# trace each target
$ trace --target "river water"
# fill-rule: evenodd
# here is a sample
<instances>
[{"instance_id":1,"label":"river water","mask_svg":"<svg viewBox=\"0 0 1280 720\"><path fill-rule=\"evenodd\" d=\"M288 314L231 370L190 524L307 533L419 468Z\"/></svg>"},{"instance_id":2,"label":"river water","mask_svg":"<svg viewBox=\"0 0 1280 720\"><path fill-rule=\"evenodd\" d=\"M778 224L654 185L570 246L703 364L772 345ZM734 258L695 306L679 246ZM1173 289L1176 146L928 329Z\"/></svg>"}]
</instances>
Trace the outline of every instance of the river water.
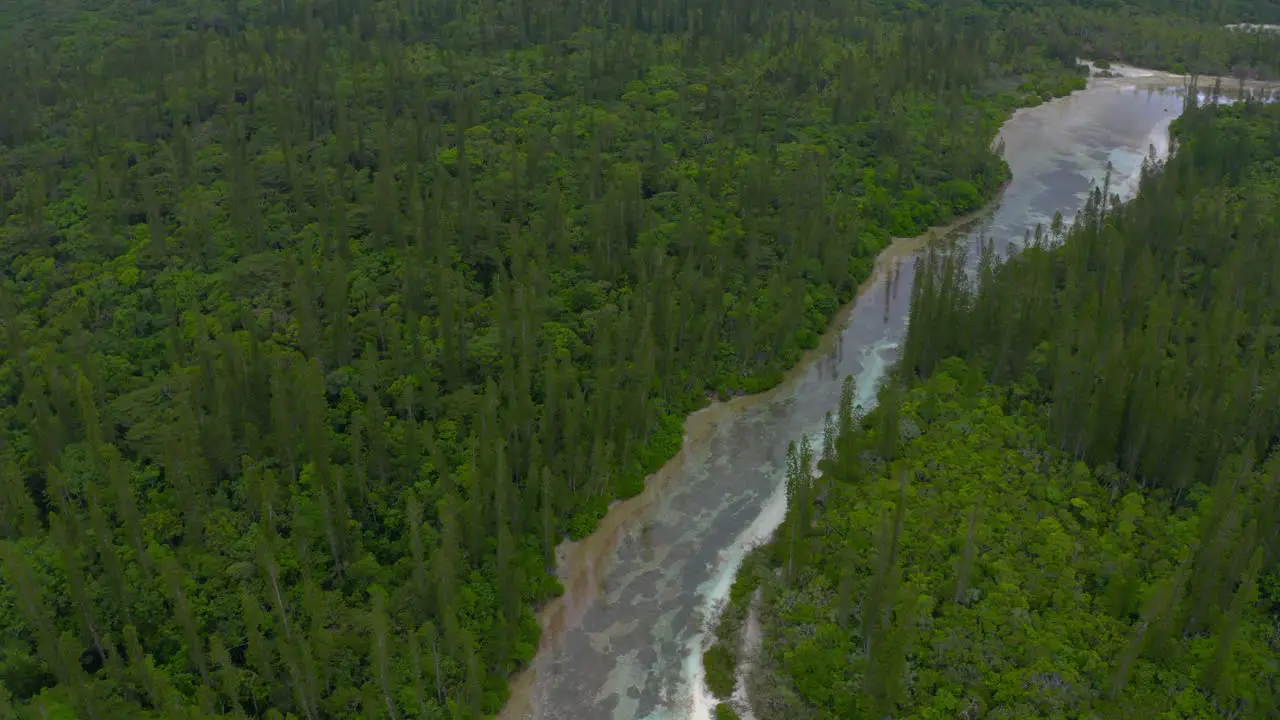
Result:
<instances>
[{"instance_id":1,"label":"river water","mask_svg":"<svg viewBox=\"0 0 1280 720\"><path fill-rule=\"evenodd\" d=\"M701 661L709 621L721 605L744 553L778 527L785 511L783 484L787 444L809 434L817 446L825 413L835 409L844 375L856 375L861 403L870 405L877 384L896 357L904 333L912 281L912 259L924 240L900 240L884 252L855 304L841 315L822 345L773 392L716 405L689 417L684 450L651 480L642 495L615 505L592 537L560 547L559 568L567 592L540 613L545 637L532 667L517 679L503 720L704 720L714 705L702 686ZM1138 72L1127 78L1094 79L1087 90L1037 107L1018 111L999 133L1014 178L997 203L952 235L975 248L979 236L993 239L998 250L1061 210L1068 221L1112 165L1111 190L1127 198L1136 188L1138 172L1150 148L1162 155L1168 151L1167 126L1183 109L1179 78Z\"/></svg>"}]
</instances>

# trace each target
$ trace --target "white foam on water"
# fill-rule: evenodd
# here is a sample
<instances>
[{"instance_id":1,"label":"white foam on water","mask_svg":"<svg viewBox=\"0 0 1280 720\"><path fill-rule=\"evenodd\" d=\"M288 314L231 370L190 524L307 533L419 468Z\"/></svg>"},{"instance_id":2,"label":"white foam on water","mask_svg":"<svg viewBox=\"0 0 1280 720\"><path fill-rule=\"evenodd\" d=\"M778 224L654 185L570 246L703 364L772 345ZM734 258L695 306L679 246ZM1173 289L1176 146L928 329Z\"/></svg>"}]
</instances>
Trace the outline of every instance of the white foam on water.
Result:
<instances>
[{"instance_id":1,"label":"white foam on water","mask_svg":"<svg viewBox=\"0 0 1280 720\"><path fill-rule=\"evenodd\" d=\"M1121 176L1117 180L1114 191L1126 202L1137 195L1141 178L1141 163L1146 159L1149 148L1154 148L1157 160L1163 162L1169 158L1171 147L1171 136L1170 129L1172 122L1183 114L1180 108L1156 124L1147 135L1145 145L1138 150L1118 149L1112 152L1113 164ZM1198 91L1198 104L1203 105L1213 103L1221 105L1229 105L1238 102L1238 98L1226 94L1213 98L1208 91ZM1268 102L1275 101L1272 97L1257 97L1253 99Z\"/></svg>"},{"instance_id":2,"label":"white foam on water","mask_svg":"<svg viewBox=\"0 0 1280 720\"><path fill-rule=\"evenodd\" d=\"M1148 134L1146 138L1146 144L1140 153L1133 153L1134 163L1132 167L1126 167L1124 175L1119 184L1116 191L1120 196L1122 200L1127 201L1137 195L1141 178L1141 168L1143 161L1147 158L1149 149L1154 148L1156 159L1162 162L1168 158L1170 149L1170 127L1176 116L1171 112L1169 117L1160 121ZM1177 115L1181 114L1180 110Z\"/></svg>"},{"instance_id":3,"label":"white foam on water","mask_svg":"<svg viewBox=\"0 0 1280 720\"><path fill-rule=\"evenodd\" d=\"M723 608L739 568L747 553L770 538L785 519L787 507L785 476L779 482L755 519L720 555L718 567L712 577L697 590L701 599L701 616L705 618L704 629L694 636L687 647L683 667L685 687L689 689L688 720L712 720L719 700L711 693L706 684L702 655L708 646L708 631ZM856 376L857 385L856 404L868 409L874 404L875 394L891 363L887 355L898 348L898 342L888 338L882 338L864 349L860 372ZM820 439L823 425L806 429L805 436ZM651 715L647 720L659 720L663 716Z\"/></svg>"},{"instance_id":4,"label":"white foam on water","mask_svg":"<svg viewBox=\"0 0 1280 720\"><path fill-rule=\"evenodd\" d=\"M721 563L716 573L708 582L709 587L700 593L708 628L723 607L738 570L747 552L768 539L784 520L787 507L785 483L779 483L755 519L721 555ZM692 640L682 668L687 687L691 689L689 717L694 720L710 720L719 701L711 694L706 685L702 656L707 646L708 632L704 628Z\"/></svg>"}]
</instances>

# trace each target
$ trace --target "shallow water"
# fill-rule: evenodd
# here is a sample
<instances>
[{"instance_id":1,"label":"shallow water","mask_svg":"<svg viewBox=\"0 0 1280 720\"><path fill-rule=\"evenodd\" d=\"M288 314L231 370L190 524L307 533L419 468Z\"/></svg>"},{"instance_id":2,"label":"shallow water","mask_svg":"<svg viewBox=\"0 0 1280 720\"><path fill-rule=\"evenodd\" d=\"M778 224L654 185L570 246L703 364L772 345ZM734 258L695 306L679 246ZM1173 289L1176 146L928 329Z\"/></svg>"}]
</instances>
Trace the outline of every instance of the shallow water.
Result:
<instances>
[{"instance_id":1,"label":"shallow water","mask_svg":"<svg viewBox=\"0 0 1280 720\"><path fill-rule=\"evenodd\" d=\"M923 242L903 240L886 250L852 310L844 313L822 347L773 392L713 407L690 418L684 451L650 482L645 494L615 506L592 538L561 548L560 571L567 593L543 612L544 640L532 669L516 680L504 718L548 720L701 720L709 717L713 703L702 687L700 658L707 622L721 606L743 554L777 527L786 509L782 490L787 444L807 434L818 440L825 413L835 409L843 376L856 375L861 403L870 404L877 383L895 359L905 328L912 281L912 258ZM995 207L955 235L975 248L978 236L994 239L998 250L1061 210L1069 221L1112 164L1111 190L1125 197L1133 193L1142 161L1152 147L1161 156L1168 150L1167 126L1182 110L1181 92L1154 90L1148 77L1143 84L1123 78L1093 81L1089 90L1014 114L999 134L1014 178Z\"/></svg>"}]
</instances>

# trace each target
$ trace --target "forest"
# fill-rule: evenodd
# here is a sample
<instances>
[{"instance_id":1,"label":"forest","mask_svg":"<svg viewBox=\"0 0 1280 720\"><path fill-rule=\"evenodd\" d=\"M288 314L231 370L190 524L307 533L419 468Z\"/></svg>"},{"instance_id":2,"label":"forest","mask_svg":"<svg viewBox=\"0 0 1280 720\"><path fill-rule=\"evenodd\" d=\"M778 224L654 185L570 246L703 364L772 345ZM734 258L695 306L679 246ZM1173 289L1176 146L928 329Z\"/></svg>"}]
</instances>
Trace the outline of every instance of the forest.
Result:
<instances>
[{"instance_id":1,"label":"forest","mask_svg":"<svg viewBox=\"0 0 1280 720\"><path fill-rule=\"evenodd\" d=\"M1177 152L1166 162L1147 162L1136 199L1123 205L1102 186L1071 225L1034 233L1019 253L998 261L987 244L976 273L964 270L964 249L939 245L918 261L910 324L901 362L870 413L853 406L852 380L818 447L793 446L788 474L789 515L771 543L754 553L737 580L710 654L717 694L730 696L746 613L755 601L764 628L757 674L745 681L758 718L1129 718L1267 718L1280 710L1280 396L1280 354L1274 317L1280 294L1275 274L1280 193L1280 105L1257 102L1197 107L1194 96L1173 129Z\"/></svg>"},{"instance_id":2,"label":"forest","mask_svg":"<svg viewBox=\"0 0 1280 720\"><path fill-rule=\"evenodd\" d=\"M632 494L680 445L683 416L711 398L766 389L813 344L889 241L983 206L1008 177L991 138L1010 110L1083 87L1082 52L1198 72L1277 73L1275 37L1221 30L1222 22L1274 20L1271 4L1059 4L843 2L444 2L437 0L179 0L19 0L0 7L0 478L0 718L481 719L502 707L509 674L530 662L539 638L533 610L559 590L551 570L557 542L588 533L612 499Z\"/></svg>"}]
</instances>

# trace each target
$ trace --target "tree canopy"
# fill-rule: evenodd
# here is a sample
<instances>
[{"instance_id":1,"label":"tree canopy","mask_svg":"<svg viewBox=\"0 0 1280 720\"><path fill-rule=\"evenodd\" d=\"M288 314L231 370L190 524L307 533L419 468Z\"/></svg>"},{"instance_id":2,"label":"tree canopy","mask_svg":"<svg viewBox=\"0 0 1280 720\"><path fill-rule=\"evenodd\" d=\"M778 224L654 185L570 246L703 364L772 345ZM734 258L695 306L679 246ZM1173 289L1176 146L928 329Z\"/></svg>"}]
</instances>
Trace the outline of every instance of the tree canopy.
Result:
<instances>
[{"instance_id":1,"label":"tree canopy","mask_svg":"<svg viewBox=\"0 0 1280 720\"><path fill-rule=\"evenodd\" d=\"M1174 127L1177 151L1167 163L1148 163L1136 199L1123 205L1100 188L1069 230L1037 233L1023 251L998 264L988 250L976 274L965 273L961 249L941 248L920 259L904 358L875 410L863 416L847 392L840 418L829 425L815 477L802 445L785 526L739 578L717 642L732 656L750 593L759 587L765 634L759 676L749 687L758 716L834 718L1270 717L1280 705L1280 604L1280 465L1274 372L1279 355L1271 336L1280 169L1280 106L1256 102L1196 108L1194 99Z\"/></svg>"},{"instance_id":2,"label":"tree canopy","mask_svg":"<svg viewBox=\"0 0 1280 720\"><path fill-rule=\"evenodd\" d=\"M1040 7L845 2L445 2L438 0L17 1L0 8L0 549L0 710L24 718L481 718L502 706L508 674L530 661L538 640L533 608L559 589L548 570L559 538L586 534L613 498L630 494L680 445L682 417L712 396L764 389L813 344L888 241L982 206L1008 176L989 142L1009 110L1083 86L1075 61L1084 33ZM1228 56L1177 50L1186 63L1261 66L1244 42ZM1177 36L1165 32L1142 41L1143 52ZM1110 17L1081 5L1077 19Z\"/></svg>"}]
</instances>

